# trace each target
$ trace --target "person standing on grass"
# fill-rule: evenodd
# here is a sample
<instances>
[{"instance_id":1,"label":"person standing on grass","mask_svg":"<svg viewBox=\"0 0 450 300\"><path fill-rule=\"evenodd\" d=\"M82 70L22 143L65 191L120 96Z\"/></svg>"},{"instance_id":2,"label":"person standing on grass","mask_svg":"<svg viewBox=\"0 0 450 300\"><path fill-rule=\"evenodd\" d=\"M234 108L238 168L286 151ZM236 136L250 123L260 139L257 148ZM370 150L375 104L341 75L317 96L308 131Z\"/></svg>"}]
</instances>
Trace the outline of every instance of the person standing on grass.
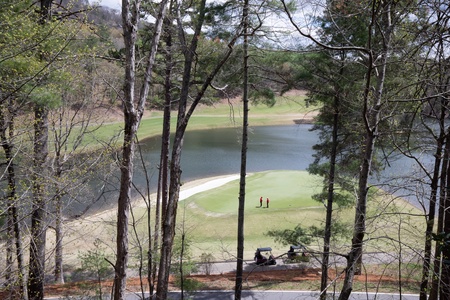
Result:
<instances>
[{"instance_id":1,"label":"person standing on grass","mask_svg":"<svg viewBox=\"0 0 450 300\"><path fill-rule=\"evenodd\" d=\"M260 200L260 207L262 207L263 198L261 195Z\"/></svg>"},{"instance_id":2,"label":"person standing on grass","mask_svg":"<svg viewBox=\"0 0 450 300\"><path fill-rule=\"evenodd\" d=\"M269 208L269 202L270 202L268 197L266 200L266 208Z\"/></svg>"}]
</instances>

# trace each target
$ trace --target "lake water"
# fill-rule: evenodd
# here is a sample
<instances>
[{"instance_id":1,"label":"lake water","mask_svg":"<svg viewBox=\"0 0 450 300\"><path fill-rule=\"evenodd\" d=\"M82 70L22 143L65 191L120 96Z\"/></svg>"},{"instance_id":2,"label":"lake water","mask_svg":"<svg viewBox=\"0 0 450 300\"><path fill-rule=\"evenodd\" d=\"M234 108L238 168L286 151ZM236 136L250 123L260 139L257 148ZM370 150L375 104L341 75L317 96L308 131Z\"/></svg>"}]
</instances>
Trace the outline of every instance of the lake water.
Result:
<instances>
[{"instance_id":1,"label":"lake water","mask_svg":"<svg viewBox=\"0 0 450 300\"><path fill-rule=\"evenodd\" d=\"M247 173L271 170L305 170L313 160L312 146L318 142L317 133L309 131L313 125L299 125L250 127L249 132L247 163ZM181 182L187 182L198 179L224 175L240 174L241 142L242 128L221 128L215 129L192 131L186 132L181 161L182 173ZM133 183L146 195L146 178L139 153L141 153L150 182L151 193L156 191L161 141L159 136L140 141L140 151L136 151L135 170ZM96 204L92 206L92 211L109 207L117 201L119 185L119 170L111 172L118 176L109 176L106 183L100 180L92 180L86 199L97 198L102 186L106 186L106 191ZM77 214L85 205L81 203L75 203L71 207ZM139 193L133 192L133 197L138 197Z\"/></svg>"},{"instance_id":2,"label":"lake water","mask_svg":"<svg viewBox=\"0 0 450 300\"><path fill-rule=\"evenodd\" d=\"M305 170L313 160L313 152L312 148L318 141L317 132L310 131L313 125L302 124L298 125L250 127L247 162L247 173L271 170ZM201 178L240 173L241 128L223 128L186 132L181 162L182 168L182 182L186 182ZM379 184L382 188L399 196L405 197L412 203L419 206L417 198L417 181L411 180L409 174L418 175L419 171L414 169L412 161L404 158L391 163L390 167L385 170L380 178L372 178L370 182ZM156 190L161 138L155 137L141 141L142 153L150 179L152 193ZM137 159L135 165L136 170L134 180L135 184L145 192L145 177L142 170L140 159ZM110 183L112 189L101 205L107 205L112 199L116 200L116 195L119 184L117 177L115 182Z\"/></svg>"},{"instance_id":3,"label":"lake water","mask_svg":"<svg viewBox=\"0 0 450 300\"><path fill-rule=\"evenodd\" d=\"M255 127L250 129L248 144L247 172L254 172L277 169L282 170L305 170L312 161L312 147L318 140L316 133L310 131L311 125L294 125L290 126L271 126ZM191 180L219 175L236 174L240 172L241 130L234 128L202 130L186 133L182 156L182 180L186 182ZM142 145L145 161L149 162L155 173L154 162L158 161L160 146L160 137L143 140Z\"/></svg>"}]
</instances>

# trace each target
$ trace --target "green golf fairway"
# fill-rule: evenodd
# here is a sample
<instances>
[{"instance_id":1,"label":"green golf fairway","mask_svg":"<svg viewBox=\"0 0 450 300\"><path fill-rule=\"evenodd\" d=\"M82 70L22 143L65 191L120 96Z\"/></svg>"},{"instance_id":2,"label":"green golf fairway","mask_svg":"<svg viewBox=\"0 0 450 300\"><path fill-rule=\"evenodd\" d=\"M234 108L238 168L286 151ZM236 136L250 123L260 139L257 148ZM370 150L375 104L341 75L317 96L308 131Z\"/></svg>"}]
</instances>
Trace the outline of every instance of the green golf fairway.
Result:
<instances>
[{"instance_id":1,"label":"green golf fairway","mask_svg":"<svg viewBox=\"0 0 450 300\"><path fill-rule=\"evenodd\" d=\"M275 212L321 205L315 201L310 197L321 190L321 179L310 175L305 171L269 171L258 173L247 175L246 180L246 215L253 214L262 214L267 212L263 211L266 206L266 199L270 198L269 208ZM225 214L233 214L237 215L239 190L239 180L236 180L217 188L194 195L187 199L189 203L193 202L201 209L211 212ZM263 197L263 204L260 209L259 197Z\"/></svg>"},{"instance_id":2,"label":"green golf fairway","mask_svg":"<svg viewBox=\"0 0 450 300\"><path fill-rule=\"evenodd\" d=\"M276 170L250 174L246 178L245 230L245 259L252 259L255 248L271 246L275 254L284 253L288 248L274 242L273 238L265 234L270 230L294 228L298 223L307 226L323 223L325 212L324 206L313 200L312 195L321 191L321 178L309 174L305 171L280 171ZM191 241L191 249L194 256L198 256L202 253L212 253L218 260L227 257L217 257L217 253L235 253L237 234L237 223L239 188L239 180L237 179L217 188L196 194L179 203L178 224L183 223L188 237ZM269 208L266 208L266 198L270 199ZM261 196L264 200L261 208L259 201Z\"/></svg>"}]
</instances>

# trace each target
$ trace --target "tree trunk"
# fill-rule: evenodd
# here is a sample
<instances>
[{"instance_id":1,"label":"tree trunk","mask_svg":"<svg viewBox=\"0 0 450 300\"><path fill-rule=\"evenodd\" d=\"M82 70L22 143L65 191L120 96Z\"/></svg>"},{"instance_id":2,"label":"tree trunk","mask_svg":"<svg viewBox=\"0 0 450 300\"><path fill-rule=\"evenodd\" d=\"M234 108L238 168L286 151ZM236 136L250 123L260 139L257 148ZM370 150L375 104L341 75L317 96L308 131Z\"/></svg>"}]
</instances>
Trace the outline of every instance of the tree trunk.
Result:
<instances>
[{"instance_id":1,"label":"tree trunk","mask_svg":"<svg viewBox=\"0 0 450 300\"><path fill-rule=\"evenodd\" d=\"M46 201L44 197L44 176L43 172L48 153L48 113L47 108L35 103L34 112L34 142L33 165L32 184L33 188L31 222L30 249L28 283L28 298L31 300L42 300L44 296L45 262L45 253L47 221L47 214ZM41 24L45 24L51 17L51 0L41 0L40 14L41 18Z\"/></svg>"},{"instance_id":2,"label":"tree trunk","mask_svg":"<svg viewBox=\"0 0 450 300\"><path fill-rule=\"evenodd\" d=\"M171 80L173 64L172 59L172 38L171 25L166 18L165 27L165 62L166 66L165 73L165 84L164 82L165 95L162 136L160 158L159 174L158 179L158 194L155 212L155 233L153 239L153 250L155 254L159 247L161 227L161 220L165 216L161 216L161 212L165 212L167 208L169 189L168 183L169 181L169 164L170 142L170 126L172 98L171 87L172 89ZM153 262L153 266L151 272L153 281L155 280L157 272L157 264ZM151 290L151 294L153 296L154 282L152 282Z\"/></svg>"},{"instance_id":3,"label":"tree trunk","mask_svg":"<svg viewBox=\"0 0 450 300\"><path fill-rule=\"evenodd\" d=\"M54 271L55 278L55 282L59 284L64 284L63 267L63 237L62 202L62 197L57 190L56 196L55 229L55 236L56 240L55 251L55 273Z\"/></svg>"},{"instance_id":4,"label":"tree trunk","mask_svg":"<svg viewBox=\"0 0 450 300\"><path fill-rule=\"evenodd\" d=\"M249 109L248 104L248 93L249 89L248 84L249 73L248 58L248 25L249 27L248 14L249 4L248 0L244 0L244 5L242 18L244 27L243 30L243 71L243 120L242 131L241 160L240 173L239 196L237 234L237 258L236 267L235 290L235 300L240 300L241 298L243 277L244 245L244 227L245 205L246 181L247 151L248 145L248 113Z\"/></svg>"},{"instance_id":5,"label":"tree trunk","mask_svg":"<svg viewBox=\"0 0 450 300\"><path fill-rule=\"evenodd\" d=\"M117 247L115 268L114 289L114 300L124 299L126 283L126 271L128 260L128 224L131 195L131 191L133 174L133 164L135 145L135 137L137 130L138 124L135 117L126 112L125 113L125 128L122 159L120 166L121 173L120 190L118 202L117 225L117 241L116 239Z\"/></svg>"},{"instance_id":6,"label":"tree trunk","mask_svg":"<svg viewBox=\"0 0 450 300\"><path fill-rule=\"evenodd\" d=\"M358 265L358 260L361 261L366 225L366 217L368 186L368 182L376 140L378 136L378 125L380 117L384 83L386 75L386 68L389 55L390 39L392 29L391 18L391 8L389 2L381 9L383 12L380 23L384 32L384 39L383 48L377 70L376 84L372 98L372 105L370 106L371 75L374 70L373 59L373 52L370 52L367 67L366 85L363 99L364 103L363 116L366 131L365 138L365 145L362 154L363 155L360 170L358 188L358 195L355 210L355 218L353 235L351 249L347 259L347 264L343 286L338 300L349 299L353 286L354 275L361 272L361 265ZM373 17L375 21L375 1L372 9ZM369 49L371 50L372 37L370 35L369 40ZM375 25L374 20L369 27L369 32L371 32L371 27Z\"/></svg>"},{"instance_id":7,"label":"tree trunk","mask_svg":"<svg viewBox=\"0 0 450 300\"><path fill-rule=\"evenodd\" d=\"M429 207L427 218L425 237L425 244L422 271L422 281L420 285L420 290L419 299L427 299L427 295L431 265L432 240L432 236L435 219L435 213L437 198L438 181L441 180L440 196L437 227L437 232L444 232L445 201L447 196L447 192L445 188L446 181L448 176L447 172L450 147L450 143L448 135L450 132L450 128L447 132L447 138L444 132L444 124L442 123L439 136L437 140L437 146L435 156L435 162L433 176L431 180L431 191ZM432 300L437 300L439 293L439 287L441 279L439 275L441 271L441 262L442 252L440 247L435 247L435 251L433 273L429 299ZM444 143L442 139L446 138L444 155L442 159L442 148ZM442 168L440 168L441 162L442 164ZM445 118L445 112L443 116ZM445 119L441 119L443 122Z\"/></svg>"},{"instance_id":8,"label":"tree trunk","mask_svg":"<svg viewBox=\"0 0 450 300\"><path fill-rule=\"evenodd\" d=\"M144 111L159 41L161 33L162 25L166 10L166 6L167 0L161 1L153 35L150 52L147 58L147 63L144 75L144 80L140 90L139 98L135 99L136 68L135 53L135 49L140 12L140 0L131 2L128 0L122 0L122 12L123 32L125 47L125 72L124 95L123 105L124 107L124 142L122 148L122 160L120 164L121 177L118 203L116 244L117 242L114 285L114 300L121 300L125 298L126 278L126 272L128 261L128 223L130 206L132 182L134 167L133 163L136 138L136 134Z\"/></svg>"},{"instance_id":9,"label":"tree trunk","mask_svg":"<svg viewBox=\"0 0 450 300\"><path fill-rule=\"evenodd\" d=\"M333 106L334 110L333 115L333 120L332 137L330 157L330 163L328 179L328 185L327 198L326 213L325 228L322 261L321 287L320 289L321 293L320 300L326 300L327 296L328 280L329 256L330 249L331 231L332 219L334 196L334 191L335 171L338 141L338 127L339 121L340 99L340 94L337 90L334 100ZM340 72L341 76L343 72L343 68L341 65Z\"/></svg>"},{"instance_id":10,"label":"tree trunk","mask_svg":"<svg viewBox=\"0 0 450 300\"><path fill-rule=\"evenodd\" d=\"M45 197L45 187L44 176L45 164L48 153L48 113L46 108L36 105L35 111L34 146L33 175L32 174L33 193L33 197L31 221L30 254L29 263L28 288L28 295L30 300L42 300L44 296L45 264L45 252L47 223L47 205Z\"/></svg>"},{"instance_id":11,"label":"tree trunk","mask_svg":"<svg viewBox=\"0 0 450 300\"><path fill-rule=\"evenodd\" d=\"M175 234L176 214L179 196L181 176L181 167L180 163L185 131L191 116L202 97L216 75L231 55L235 43L240 33L236 34L228 44L228 49L221 60L217 64L205 80L201 88L194 99L189 109L186 114L187 105L187 101L189 97L189 89L191 81L191 73L193 61L197 46L198 38L201 33L205 12L205 5L206 1L202 0L200 4L200 8L194 33L192 39L190 47L185 44L181 44L184 49L185 63L178 109L177 122L177 126L172 148L172 159L170 163L170 175L169 192L167 206L162 212L162 240L160 256L160 266L158 274L158 278L157 291L156 295L157 299L166 299L167 297L169 275L174 234ZM180 40L184 41L184 32L180 32ZM180 27L181 27L181 20L178 20Z\"/></svg>"},{"instance_id":12,"label":"tree trunk","mask_svg":"<svg viewBox=\"0 0 450 300\"><path fill-rule=\"evenodd\" d=\"M444 244L442 251L441 273L440 280L441 278L439 294L441 299L449 299L450 297L450 246ZM445 191L445 199L443 204L444 208L444 225L443 232L446 233L445 241L443 242L448 242L448 238L447 235L450 231L450 193L447 191ZM445 189L450 186L450 180L449 171L450 165L447 160L447 167L445 185ZM450 145L450 136L447 136L446 143ZM446 150L449 150L450 148L446 144ZM448 160L448 155L446 157Z\"/></svg>"},{"instance_id":13,"label":"tree trunk","mask_svg":"<svg viewBox=\"0 0 450 300\"><path fill-rule=\"evenodd\" d=\"M180 166L180 162L184 133L176 132L178 133L175 138L170 170L170 175L169 196L165 211L163 212L162 227L162 234L160 258L160 263L158 275L157 294L157 299L167 299L168 285L170 270L172 251L173 241L175 233L176 213L178 204L181 172Z\"/></svg>"},{"instance_id":14,"label":"tree trunk","mask_svg":"<svg viewBox=\"0 0 450 300\"><path fill-rule=\"evenodd\" d=\"M7 235L6 243L6 265L4 270L5 276L5 281L4 285L6 286L6 290L9 291L9 298L14 298L14 280L12 275L13 269L13 239L14 241L13 234L13 222L12 213L11 209L8 209L7 223L7 227L6 231Z\"/></svg>"},{"instance_id":15,"label":"tree trunk","mask_svg":"<svg viewBox=\"0 0 450 300\"><path fill-rule=\"evenodd\" d=\"M200 34L205 12L205 5L206 1L202 0L198 23L189 49L186 44L182 45L185 59L183 76L178 109L177 126L173 143L172 153L170 165L170 175L169 192L167 202L162 212L162 232L159 273L158 271L157 299L166 299L167 297L170 268L173 243L175 233L176 217L180 190L181 170L181 155L186 127L190 116L186 116L187 102L189 95L189 91L191 76L192 66L198 42L197 38ZM183 36L184 33L180 32L179 35Z\"/></svg>"},{"instance_id":16,"label":"tree trunk","mask_svg":"<svg viewBox=\"0 0 450 300\"><path fill-rule=\"evenodd\" d=\"M60 138L55 138L55 166L55 170L54 175L56 180L54 185L55 187L54 197L55 213L55 237L56 241L55 250L55 258L54 281L57 283L64 283L63 270L63 223L62 208L63 204L62 202L63 192L60 188L60 183L59 183L63 173L62 168L63 170L61 152L63 145ZM60 120L63 118L60 114ZM55 136L58 135L54 132Z\"/></svg>"},{"instance_id":17,"label":"tree trunk","mask_svg":"<svg viewBox=\"0 0 450 300\"><path fill-rule=\"evenodd\" d=\"M18 274L17 273L19 288L19 298L26 300L27 298L27 288L24 264L22 238L21 228L18 214L16 190L16 176L13 150L14 146L15 129L14 122L14 113L10 112L13 108L12 104L9 100L7 109L2 104L0 112L0 140L3 149L7 167L6 171L8 186L8 193L7 197L8 207L8 240L7 269L6 271L8 276L12 275L12 261L13 245L15 245ZM10 120L7 123L6 119Z\"/></svg>"},{"instance_id":18,"label":"tree trunk","mask_svg":"<svg viewBox=\"0 0 450 300\"><path fill-rule=\"evenodd\" d=\"M426 225L424 255L422 270L422 281L420 285L420 300L426 300L428 290L430 290L429 300L438 299L441 277L440 279L442 253L440 247L435 247L434 268L432 275L432 281L431 290L429 287L431 263L432 241L432 235L435 222L435 214L439 184L439 179L441 182L439 200L440 202L438 216L437 233L444 232L445 199L447 199L446 178L449 176L447 170L450 147L449 143L450 127L445 133L445 127L448 111L448 97L438 96L440 101L440 112L438 121L439 127L439 134L436 140L436 147L433 173L431 178L430 187L431 191L428 212L426 216ZM441 61L443 55L438 55L439 59L437 63L437 67L444 70L439 70L438 82L433 87L438 95L442 95L446 93L446 88L449 84L449 78L446 71L446 61ZM445 47L443 41L439 39L436 52L441 53L445 52ZM442 160L442 152L445 143L444 158ZM441 172L439 170L442 163Z\"/></svg>"},{"instance_id":19,"label":"tree trunk","mask_svg":"<svg viewBox=\"0 0 450 300\"><path fill-rule=\"evenodd\" d=\"M134 48L137 37L137 25L134 18L137 18L137 12L139 9L140 1L136 1L133 6L126 0L122 0L122 7L123 31L125 46L125 75L123 108L124 114L124 141L122 147L122 159L120 162L120 171L121 175L119 196L118 201L116 247L116 256L114 286L114 300L123 300L125 295L126 281L126 271L128 260L128 226L132 181L134 169L133 161L135 146L135 137L139 123L135 105L135 50Z\"/></svg>"},{"instance_id":20,"label":"tree trunk","mask_svg":"<svg viewBox=\"0 0 450 300\"><path fill-rule=\"evenodd\" d=\"M450 248L444 245L448 241L447 237L444 237L444 243L440 245L436 242L434 263L435 261L434 272L432 278L432 285L429 299L448 299L450 295L450 266L448 263L450 255ZM442 162L440 199L438 225L437 232L440 233L447 233L450 229L450 215L448 212L450 205L450 195L447 190L447 188L450 184L449 168L450 168L449 160L450 152L450 132L448 129L445 144L445 153Z\"/></svg>"}]
</instances>

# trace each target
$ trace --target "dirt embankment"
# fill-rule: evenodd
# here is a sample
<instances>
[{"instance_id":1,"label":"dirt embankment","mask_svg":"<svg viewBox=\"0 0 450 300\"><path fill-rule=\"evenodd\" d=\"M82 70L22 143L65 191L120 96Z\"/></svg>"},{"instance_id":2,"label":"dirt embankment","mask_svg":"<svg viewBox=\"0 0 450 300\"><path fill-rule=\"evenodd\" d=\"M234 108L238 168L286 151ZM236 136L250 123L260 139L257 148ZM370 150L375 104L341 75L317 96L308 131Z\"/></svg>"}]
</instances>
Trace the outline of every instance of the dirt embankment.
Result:
<instances>
[{"instance_id":1,"label":"dirt embankment","mask_svg":"<svg viewBox=\"0 0 450 300\"><path fill-rule=\"evenodd\" d=\"M321 272L320 268L297 268L299 269L277 270L264 269L266 270L259 272L244 273L244 289L253 289L258 290L273 289L318 290L320 286ZM199 285L199 289L204 290L233 290L235 282L235 274L232 272L215 275L194 275L186 277L189 280L195 280ZM358 286L363 286L363 290L376 291L380 289L387 289L391 288L394 292L399 283L395 277L387 275L371 274L370 273L355 276L354 280L355 292ZM55 285L47 285L45 289L46 296L67 296L92 294L93 291L98 290L97 282L93 281L85 281L75 283ZM127 282L127 290L131 292L139 292L141 288L141 284L139 278L130 278ZM404 290L409 290L419 283L411 280L403 280L401 284ZM102 289L105 294L110 292L112 285L112 280L102 282ZM337 283L342 282L343 277L331 270L329 274L330 278L334 278L338 275ZM175 279L171 276L169 287L170 290L180 290L175 284ZM148 292L148 287L145 277L143 287ZM0 298L5 295L0 294Z\"/></svg>"}]
</instances>

